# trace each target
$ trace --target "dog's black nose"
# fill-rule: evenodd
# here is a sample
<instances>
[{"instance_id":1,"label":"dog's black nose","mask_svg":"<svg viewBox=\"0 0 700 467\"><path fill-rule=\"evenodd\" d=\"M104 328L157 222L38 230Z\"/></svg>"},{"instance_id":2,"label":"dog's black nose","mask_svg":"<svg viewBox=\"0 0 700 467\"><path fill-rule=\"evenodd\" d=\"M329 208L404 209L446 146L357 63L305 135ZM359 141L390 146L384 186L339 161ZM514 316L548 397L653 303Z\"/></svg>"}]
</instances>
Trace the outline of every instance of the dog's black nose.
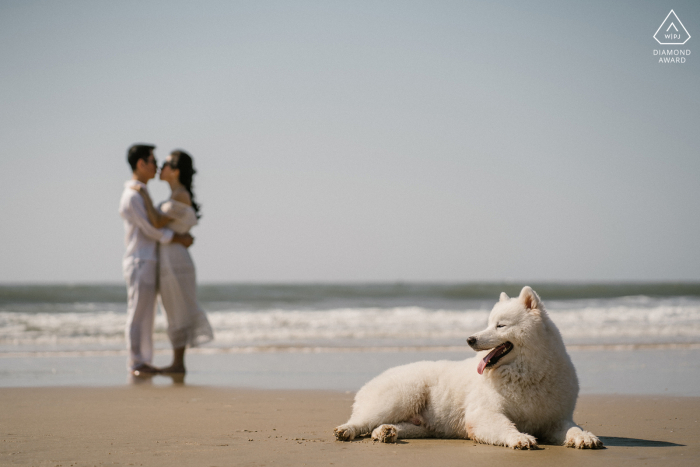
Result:
<instances>
[{"instance_id":1,"label":"dog's black nose","mask_svg":"<svg viewBox=\"0 0 700 467\"><path fill-rule=\"evenodd\" d=\"M474 336L470 336L467 340L468 345L472 346L476 344L477 340Z\"/></svg>"}]
</instances>

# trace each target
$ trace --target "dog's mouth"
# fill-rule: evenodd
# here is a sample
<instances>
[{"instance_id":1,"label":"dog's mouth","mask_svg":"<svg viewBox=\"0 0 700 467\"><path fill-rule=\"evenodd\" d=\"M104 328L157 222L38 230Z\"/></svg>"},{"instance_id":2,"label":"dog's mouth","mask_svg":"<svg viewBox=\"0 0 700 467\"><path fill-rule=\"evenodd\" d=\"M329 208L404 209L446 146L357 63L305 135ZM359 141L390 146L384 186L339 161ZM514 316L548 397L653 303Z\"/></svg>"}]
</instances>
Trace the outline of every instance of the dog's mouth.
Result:
<instances>
[{"instance_id":1,"label":"dog's mouth","mask_svg":"<svg viewBox=\"0 0 700 467\"><path fill-rule=\"evenodd\" d=\"M514 348L513 344L509 342L505 342L491 350L478 365L477 370L481 376L486 368L492 367L502 358L510 352Z\"/></svg>"}]
</instances>

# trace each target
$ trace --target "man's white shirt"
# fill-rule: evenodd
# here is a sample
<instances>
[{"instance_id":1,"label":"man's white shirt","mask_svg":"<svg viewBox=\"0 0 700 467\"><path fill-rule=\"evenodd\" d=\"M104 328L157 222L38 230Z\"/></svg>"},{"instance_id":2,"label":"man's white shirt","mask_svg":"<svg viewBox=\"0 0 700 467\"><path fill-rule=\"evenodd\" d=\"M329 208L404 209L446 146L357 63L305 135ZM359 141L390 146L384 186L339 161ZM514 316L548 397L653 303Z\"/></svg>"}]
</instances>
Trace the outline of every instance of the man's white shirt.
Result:
<instances>
[{"instance_id":1,"label":"man's white shirt","mask_svg":"<svg viewBox=\"0 0 700 467\"><path fill-rule=\"evenodd\" d=\"M167 228L157 229L150 223L144 201L140 194L130 187L139 185L145 187L146 185L136 180L130 180L125 183L125 188L120 201L119 212L124 221L125 227L125 240L126 250L123 261L134 260L157 260L157 243L170 243L173 237L173 231Z\"/></svg>"}]
</instances>

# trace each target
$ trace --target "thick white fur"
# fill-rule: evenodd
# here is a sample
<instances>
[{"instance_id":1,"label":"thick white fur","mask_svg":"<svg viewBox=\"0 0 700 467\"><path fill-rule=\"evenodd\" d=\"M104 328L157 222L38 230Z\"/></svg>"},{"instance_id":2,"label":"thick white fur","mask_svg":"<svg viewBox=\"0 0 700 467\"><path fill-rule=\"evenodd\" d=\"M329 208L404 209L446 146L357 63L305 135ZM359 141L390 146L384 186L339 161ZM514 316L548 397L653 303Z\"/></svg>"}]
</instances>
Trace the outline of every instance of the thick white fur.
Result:
<instances>
[{"instance_id":1,"label":"thick white fur","mask_svg":"<svg viewBox=\"0 0 700 467\"><path fill-rule=\"evenodd\" d=\"M560 333L548 316L537 294L529 287L524 287L519 297L510 299L504 292L491 312L486 329L472 336L477 340L470 345L480 353L476 357L463 361L423 361L389 369L367 383L356 395L351 416L347 423L334 429L337 440L348 440L371 433L373 440L393 442L400 438L462 438L519 449L537 448L537 440L578 448L599 448L604 446L597 437L576 425L572 418L579 390L575 369L565 349ZM477 373L477 366L490 350L507 341L515 347L491 368L487 367L482 376Z\"/></svg>"}]
</instances>

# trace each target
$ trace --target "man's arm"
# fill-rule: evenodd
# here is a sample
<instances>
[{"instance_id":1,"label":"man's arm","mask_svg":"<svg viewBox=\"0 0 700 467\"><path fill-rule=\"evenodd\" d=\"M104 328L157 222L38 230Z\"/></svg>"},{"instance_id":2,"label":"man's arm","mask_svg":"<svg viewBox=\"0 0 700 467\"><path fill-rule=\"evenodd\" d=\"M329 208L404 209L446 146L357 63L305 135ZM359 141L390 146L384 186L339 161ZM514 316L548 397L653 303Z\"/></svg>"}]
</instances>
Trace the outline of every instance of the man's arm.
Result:
<instances>
[{"instance_id":1,"label":"man's arm","mask_svg":"<svg viewBox=\"0 0 700 467\"><path fill-rule=\"evenodd\" d=\"M167 216L156 209L145 187L141 185L137 185L132 187L133 190L137 191L143 200L147 215L150 222L153 226L159 229L167 226L173 219Z\"/></svg>"},{"instance_id":2,"label":"man's arm","mask_svg":"<svg viewBox=\"0 0 700 467\"><path fill-rule=\"evenodd\" d=\"M174 233L172 238L171 243L178 243L188 248L193 244L194 240L194 238L188 233L184 234L180 234Z\"/></svg>"},{"instance_id":3,"label":"man's arm","mask_svg":"<svg viewBox=\"0 0 700 467\"><path fill-rule=\"evenodd\" d=\"M143 200L139 194L134 191L134 195L129 198L128 205L121 212L122 216L134 224L145 236L161 243L170 243L174 236L173 231L167 228L157 229L150 223Z\"/></svg>"}]
</instances>

